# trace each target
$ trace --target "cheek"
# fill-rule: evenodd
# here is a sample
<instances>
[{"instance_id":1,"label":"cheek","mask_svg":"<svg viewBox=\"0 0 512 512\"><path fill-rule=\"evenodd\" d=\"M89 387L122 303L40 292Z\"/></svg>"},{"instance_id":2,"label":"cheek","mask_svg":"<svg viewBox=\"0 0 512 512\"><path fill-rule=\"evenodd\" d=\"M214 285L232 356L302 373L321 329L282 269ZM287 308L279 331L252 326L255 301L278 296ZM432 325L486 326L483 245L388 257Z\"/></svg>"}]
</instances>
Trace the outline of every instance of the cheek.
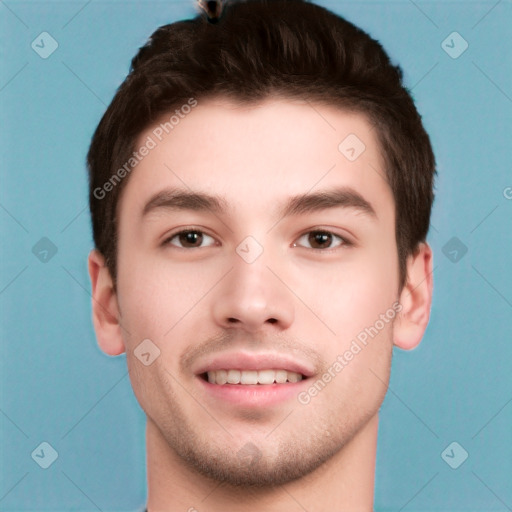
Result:
<instances>
[{"instance_id":1,"label":"cheek","mask_svg":"<svg viewBox=\"0 0 512 512\"><path fill-rule=\"evenodd\" d=\"M171 275L164 274L162 269L149 260L143 253L125 245L119 247L118 284L118 292L119 304L123 323L133 338L145 338L156 339L161 337L162 333L170 328L179 297L175 290L180 289L180 283L173 279Z\"/></svg>"},{"instance_id":2,"label":"cheek","mask_svg":"<svg viewBox=\"0 0 512 512\"><path fill-rule=\"evenodd\" d=\"M354 336L362 329L372 324L378 319L380 314L385 313L397 298L395 291L398 283L398 274L396 261L396 251L393 247L386 251L363 251L355 252L349 263L337 266L333 265L320 274L316 272L317 278L309 281L316 284L310 288L308 294L314 300L315 310L336 335L340 339L349 339Z\"/></svg>"},{"instance_id":3,"label":"cheek","mask_svg":"<svg viewBox=\"0 0 512 512\"><path fill-rule=\"evenodd\" d=\"M141 250L129 250L126 246L118 251L121 263L118 268L118 287L119 301L124 323L128 331L140 338L141 336L164 342L173 334L168 332L189 314L193 315L195 304L205 307L201 301L216 280L220 270L198 263L181 264L173 262L162 253L147 253Z\"/></svg>"},{"instance_id":4,"label":"cheek","mask_svg":"<svg viewBox=\"0 0 512 512\"><path fill-rule=\"evenodd\" d=\"M388 252L383 251L361 252L357 253L349 265L331 268L327 275L320 278L324 282L323 293L317 288L316 293L309 296L316 299L313 308L335 334L331 333L311 315L308 316L309 332L326 332L324 336L316 335L317 347L322 354L327 365L336 376L330 390L325 396L325 400L338 400L343 403L350 403L358 397L356 401L364 408L371 409L382 398L385 388L384 382L388 380L392 349L392 321L397 316L392 304L398 299L394 292L398 278L394 263L394 248L390 247ZM313 329L313 321L317 324L321 330ZM340 362L341 355L341 371L339 365L334 368L336 361ZM388 313L385 320L380 319Z\"/></svg>"}]
</instances>

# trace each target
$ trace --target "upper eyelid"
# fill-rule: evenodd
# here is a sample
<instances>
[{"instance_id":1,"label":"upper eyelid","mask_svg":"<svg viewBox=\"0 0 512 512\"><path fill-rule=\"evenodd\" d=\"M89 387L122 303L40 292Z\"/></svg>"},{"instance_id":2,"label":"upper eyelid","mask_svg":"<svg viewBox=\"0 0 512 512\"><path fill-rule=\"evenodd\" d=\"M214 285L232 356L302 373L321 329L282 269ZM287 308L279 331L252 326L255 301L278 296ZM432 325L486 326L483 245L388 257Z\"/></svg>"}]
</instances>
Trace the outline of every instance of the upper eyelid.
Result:
<instances>
[{"instance_id":1,"label":"upper eyelid","mask_svg":"<svg viewBox=\"0 0 512 512\"><path fill-rule=\"evenodd\" d=\"M340 239L341 241L340 245L333 247L329 247L324 249L318 248L305 248L316 251L327 252L332 251L344 246L346 247L355 245L354 244L349 237L342 235L330 230L324 229L318 229L314 228L316 229L311 229L307 231L300 235L297 239L298 240L312 232L328 233ZM294 242L293 246L297 246L297 242Z\"/></svg>"},{"instance_id":2,"label":"upper eyelid","mask_svg":"<svg viewBox=\"0 0 512 512\"><path fill-rule=\"evenodd\" d=\"M216 236L210 234L206 231L204 229L194 228L183 228L178 231L172 233L164 237L163 242L161 242L165 244L168 243L174 238L183 233L192 232L197 232L202 234L208 236L213 239L216 239Z\"/></svg>"}]
</instances>

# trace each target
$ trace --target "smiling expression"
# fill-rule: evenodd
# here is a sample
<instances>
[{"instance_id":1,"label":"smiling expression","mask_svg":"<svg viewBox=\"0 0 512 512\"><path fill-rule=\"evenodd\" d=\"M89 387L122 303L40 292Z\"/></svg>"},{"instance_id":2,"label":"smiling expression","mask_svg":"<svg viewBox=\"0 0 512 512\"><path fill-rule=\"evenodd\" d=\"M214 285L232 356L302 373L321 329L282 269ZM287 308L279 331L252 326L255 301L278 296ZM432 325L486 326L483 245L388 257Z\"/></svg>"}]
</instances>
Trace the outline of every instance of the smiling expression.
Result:
<instances>
[{"instance_id":1,"label":"smiling expression","mask_svg":"<svg viewBox=\"0 0 512 512\"><path fill-rule=\"evenodd\" d=\"M118 265L117 298L132 385L139 403L165 439L174 457L201 474L236 485L266 485L284 483L308 474L337 453L376 415L384 397L390 368L393 340L393 322L389 322L307 405L296 399L327 371L361 331L370 326L398 299L398 257L396 248L394 199L386 178L376 134L364 116L324 105L281 99L268 99L255 105L236 104L219 98L204 100L148 153L133 171L118 203ZM161 352L151 365L143 365L133 353L143 339L149 339ZM347 137L355 135L365 145L362 153L352 160L338 148ZM140 145L151 136L157 123L139 135ZM254 452L247 463L247 446Z\"/></svg>"}]
</instances>

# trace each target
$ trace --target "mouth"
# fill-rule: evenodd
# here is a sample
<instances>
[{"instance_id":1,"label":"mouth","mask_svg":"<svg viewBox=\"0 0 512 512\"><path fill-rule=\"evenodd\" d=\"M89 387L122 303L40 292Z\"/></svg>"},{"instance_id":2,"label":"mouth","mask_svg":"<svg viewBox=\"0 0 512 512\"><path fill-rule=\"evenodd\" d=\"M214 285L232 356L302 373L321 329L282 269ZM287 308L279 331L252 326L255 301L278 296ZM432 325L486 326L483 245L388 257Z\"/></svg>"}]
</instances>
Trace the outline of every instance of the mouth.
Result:
<instances>
[{"instance_id":1,"label":"mouth","mask_svg":"<svg viewBox=\"0 0 512 512\"><path fill-rule=\"evenodd\" d=\"M236 385L241 386L250 385L267 386L275 384L287 384L296 383L307 378L304 374L282 369L247 370L231 369L220 369L218 370L213 370L201 373L199 377L211 384L226 386Z\"/></svg>"},{"instance_id":2,"label":"mouth","mask_svg":"<svg viewBox=\"0 0 512 512\"><path fill-rule=\"evenodd\" d=\"M210 356L199 362L192 370L201 385L202 392L206 401L213 400L215 407L242 408L246 410L268 410L272 406L281 406L287 401L293 400L303 388L309 385L309 381L315 374L315 368L306 360L301 360L293 356L273 352L259 353L243 351L226 353L218 353Z\"/></svg>"},{"instance_id":3,"label":"mouth","mask_svg":"<svg viewBox=\"0 0 512 512\"><path fill-rule=\"evenodd\" d=\"M200 384L205 394L205 399L214 401L216 407L232 409L231 408L255 411L265 411L268 415L273 407L282 407L284 403L297 399L298 394L307 386L310 379L303 374L297 372L281 369L247 370L231 369L208 370L197 375Z\"/></svg>"}]
</instances>

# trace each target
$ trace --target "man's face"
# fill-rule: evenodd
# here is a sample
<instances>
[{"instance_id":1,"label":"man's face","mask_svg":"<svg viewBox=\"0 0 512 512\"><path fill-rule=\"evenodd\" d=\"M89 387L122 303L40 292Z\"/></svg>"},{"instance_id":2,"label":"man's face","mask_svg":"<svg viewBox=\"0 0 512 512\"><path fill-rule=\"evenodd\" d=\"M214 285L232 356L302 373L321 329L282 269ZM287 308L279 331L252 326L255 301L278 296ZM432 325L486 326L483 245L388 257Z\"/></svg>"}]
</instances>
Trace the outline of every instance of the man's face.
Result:
<instances>
[{"instance_id":1,"label":"man's face","mask_svg":"<svg viewBox=\"0 0 512 512\"><path fill-rule=\"evenodd\" d=\"M273 99L251 107L218 100L201 101L170 133L157 138L159 122L140 135L137 149L151 137L156 144L132 172L119 205L118 281L117 296L132 385L138 401L170 447L170 456L199 473L236 485L278 485L308 474L337 453L376 415L384 397L391 362L393 323L388 312L398 297L398 265L393 194L386 181L376 134L364 116L321 105ZM333 195L342 190L337 207L326 201L304 201L285 212L289 199L322 192ZM145 338L157 346L161 354L146 367L133 352ZM171 201L175 192L207 194L218 198L218 209L204 202Z\"/></svg>"}]
</instances>

